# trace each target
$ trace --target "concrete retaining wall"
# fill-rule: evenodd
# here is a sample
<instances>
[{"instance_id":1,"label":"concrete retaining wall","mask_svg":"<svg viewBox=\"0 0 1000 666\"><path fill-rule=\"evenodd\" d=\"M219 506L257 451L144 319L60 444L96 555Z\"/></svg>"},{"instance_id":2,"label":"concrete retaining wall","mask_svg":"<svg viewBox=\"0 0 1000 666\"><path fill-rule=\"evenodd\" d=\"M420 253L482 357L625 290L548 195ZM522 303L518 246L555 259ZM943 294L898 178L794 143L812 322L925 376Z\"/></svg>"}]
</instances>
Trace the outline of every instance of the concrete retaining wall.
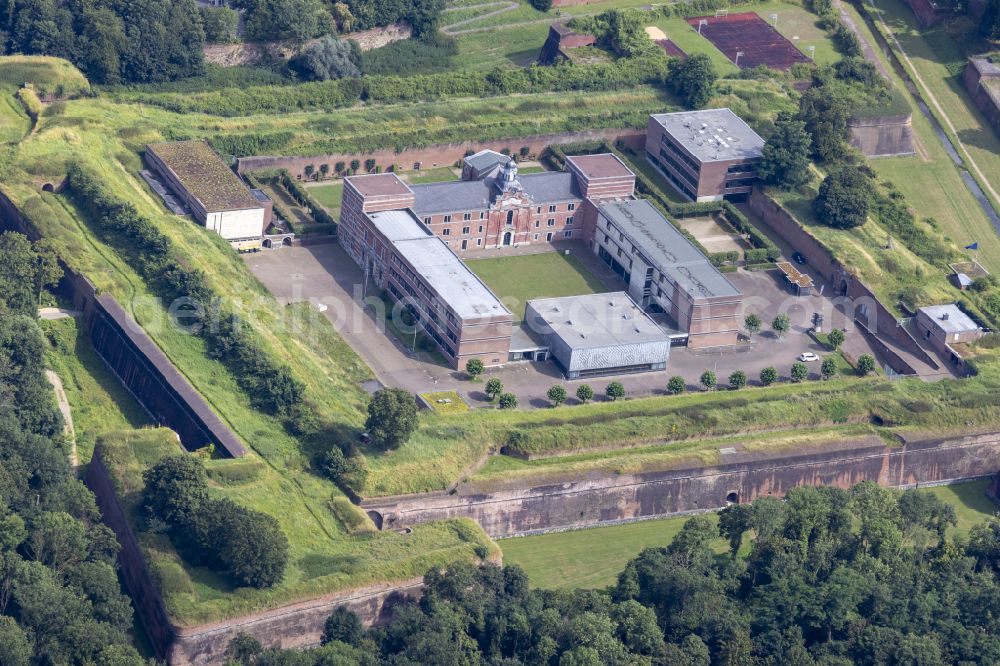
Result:
<instances>
[{"instance_id":1,"label":"concrete retaining wall","mask_svg":"<svg viewBox=\"0 0 1000 666\"><path fill-rule=\"evenodd\" d=\"M913 146L912 113L898 116L888 116L861 118L850 118L848 122L849 143L868 157L883 157L909 155L915 154Z\"/></svg>"},{"instance_id":2,"label":"concrete retaining wall","mask_svg":"<svg viewBox=\"0 0 1000 666\"><path fill-rule=\"evenodd\" d=\"M356 159L363 164L370 158L385 171L396 164L404 171L412 170L418 162L421 169L453 165L464 157L467 151L477 152L484 149L500 151L506 148L515 153L527 145L530 154L539 154L547 147L553 144L608 140L612 142L622 139L630 146L645 136L638 130L610 129L512 138L483 142L465 142L410 149L399 152L392 149L387 149L358 154L333 154L311 157L292 157L260 156L237 158L237 169L239 173L258 169L279 168L287 169L293 177L305 179L305 166L313 166L313 173L319 173L321 164L328 164L331 172L339 161L349 166L351 160Z\"/></svg>"},{"instance_id":3,"label":"concrete retaining wall","mask_svg":"<svg viewBox=\"0 0 1000 666\"><path fill-rule=\"evenodd\" d=\"M1000 433L943 440L922 441L889 448L876 437L808 453L767 455L743 453L723 455L723 464L711 467L692 466L677 470L601 477L526 488L509 488L483 494L471 486L460 487L455 495L441 493L364 501L362 507L381 514L385 528L397 528L429 521L465 517L474 519L492 536L507 536L709 510L725 506L728 499L743 502L767 495L783 496L790 488L801 485L830 485L845 488L867 479L886 486L903 487L989 476L1000 466Z\"/></svg>"}]
</instances>

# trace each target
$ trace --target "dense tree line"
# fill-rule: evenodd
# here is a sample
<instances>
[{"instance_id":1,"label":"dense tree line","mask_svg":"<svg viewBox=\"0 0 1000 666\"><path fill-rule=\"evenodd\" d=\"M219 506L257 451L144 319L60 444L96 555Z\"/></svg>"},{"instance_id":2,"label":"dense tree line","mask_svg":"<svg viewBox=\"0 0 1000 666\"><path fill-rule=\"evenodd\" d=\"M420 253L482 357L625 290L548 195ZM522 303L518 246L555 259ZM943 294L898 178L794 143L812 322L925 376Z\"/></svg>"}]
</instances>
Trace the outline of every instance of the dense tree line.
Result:
<instances>
[{"instance_id":1,"label":"dense tree line","mask_svg":"<svg viewBox=\"0 0 1000 666\"><path fill-rule=\"evenodd\" d=\"M113 533L101 523L94 496L74 475L69 464L67 443L62 438L62 421L44 372L44 339L35 319L38 280L32 271L49 261L22 236L7 233L0 237L0 453L0 665L27 666L34 664L109 664L137 666L144 662L127 641L132 624L132 610L128 598L121 594L114 560L118 545ZM30 294L30 303L23 305L23 294ZM24 284L15 284L19 270Z\"/></svg>"},{"instance_id":2,"label":"dense tree line","mask_svg":"<svg viewBox=\"0 0 1000 666\"><path fill-rule=\"evenodd\" d=\"M771 497L721 510L717 524L707 516L691 517L668 547L648 549L629 562L610 591L558 591L530 589L524 573L515 566L457 564L425 575L426 594L420 602L396 607L390 623L365 632L348 611L337 611L328 621L321 649L307 652L266 651L253 639L243 635L231 644L229 655L240 664L302 666L337 663L411 665L501 664L727 666L935 666L947 664L992 664L1000 662L1000 520L994 519L974 529L968 538L948 538L947 529L956 523L955 509L923 491L896 491L865 482L848 491L824 487L802 487L791 490L784 501ZM721 535L729 544L729 554L719 555L712 547Z\"/></svg>"},{"instance_id":3,"label":"dense tree line","mask_svg":"<svg viewBox=\"0 0 1000 666\"><path fill-rule=\"evenodd\" d=\"M208 566L229 576L237 585L263 588L281 582L288 559L288 542L274 517L240 506L230 500L209 497L207 472L200 460L192 456L179 455L165 458L144 472L143 504L149 520L162 521L175 547L184 559L194 564Z\"/></svg>"},{"instance_id":4,"label":"dense tree line","mask_svg":"<svg viewBox=\"0 0 1000 666\"><path fill-rule=\"evenodd\" d=\"M207 341L210 355L224 362L256 408L271 414L277 414L294 419L302 407L304 385L293 376L289 367L277 363L263 350L259 341L240 316L221 307L219 298L201 271L186 265L173 249L169 240L150 219L142 215L130 202L122 201L107 189L105 184L80 163L72 163L68 170L68 190L72 198L105 239L128 257L131 264L161 296L170 301L185 299L191 305L184 309L184 315L192 330Z\"/></svg>"},{"instance_id":5,"label":"dense tree line","mask_svg":"<svg viewBox=\"0 0 1000 666\"><path fill-rule=\"evenodd\" d=\"M108 84L169 81L202 73L204 36L202 18L194 0L0 0L0 52L58 56L73 62L94 82Z\"/></svg>"}]
</instances>

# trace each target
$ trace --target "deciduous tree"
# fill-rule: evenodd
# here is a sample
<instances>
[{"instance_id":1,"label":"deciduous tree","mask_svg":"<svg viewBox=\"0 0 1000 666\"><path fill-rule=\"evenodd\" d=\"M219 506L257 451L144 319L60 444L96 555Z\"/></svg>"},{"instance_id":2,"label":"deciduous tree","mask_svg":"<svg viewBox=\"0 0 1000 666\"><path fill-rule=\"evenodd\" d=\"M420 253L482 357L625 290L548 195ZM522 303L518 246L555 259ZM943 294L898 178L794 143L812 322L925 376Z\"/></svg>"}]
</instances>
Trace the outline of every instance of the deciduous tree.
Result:
<instances>
[{"instance_id":1,"label":"deciduous tree","mask_svg":"<svg viewBox=\"0 0 1000 666\"><path fill-rule=\"evenodd\" d=\"M368 416L365 423L365 427L374 445L383 450L395 449L406 442L417 426L417 408L415 399L411 393L402 389L394 388L382 388L374 394L368 406Z\"/></svg>"}]
</instances>

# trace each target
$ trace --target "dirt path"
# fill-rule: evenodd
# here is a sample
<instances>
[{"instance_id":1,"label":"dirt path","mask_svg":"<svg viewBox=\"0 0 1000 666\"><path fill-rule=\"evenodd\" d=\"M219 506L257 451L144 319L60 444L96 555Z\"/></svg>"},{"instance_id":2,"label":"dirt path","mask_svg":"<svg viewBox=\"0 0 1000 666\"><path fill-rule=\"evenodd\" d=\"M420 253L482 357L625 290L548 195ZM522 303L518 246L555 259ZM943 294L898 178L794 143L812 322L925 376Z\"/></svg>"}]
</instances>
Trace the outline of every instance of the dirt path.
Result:
<instances>
[{"instance_id":1,"label":"dirt path","mask_svg":"<svg viewBox=\"0 0 1000 666\"><path fill-rule=\"evenodd\" d=\"M68 438L71 444L70 458L70 462L73 467L77 467L79 464L73 421L70 406L60 378L53 370L45 370L46 376L54 390L57 401L58 407L64 419L64 433Z\"/></svg>"},{"instance_id":2,"label":"dirt path","mask_svg":"<svg viewBox=\"0 0 1000 666\"><path fill-rule=\"evenodd\" d=\"M482 28L465 30L454 30L457 28L484 19L499 15L513 10L519 8L519 3L511 1L500 1L496 2L489 2L471 6L457 7L447 10L443 12L483 8L493 6L499 6L499 9L469 18L441 28L441 32L450 36L486 30L490 30L502 26L490 26ZM548 22L549 18L543 21ZM540 21L534 21L535 24Z\"/></svg>"}]
</instances>

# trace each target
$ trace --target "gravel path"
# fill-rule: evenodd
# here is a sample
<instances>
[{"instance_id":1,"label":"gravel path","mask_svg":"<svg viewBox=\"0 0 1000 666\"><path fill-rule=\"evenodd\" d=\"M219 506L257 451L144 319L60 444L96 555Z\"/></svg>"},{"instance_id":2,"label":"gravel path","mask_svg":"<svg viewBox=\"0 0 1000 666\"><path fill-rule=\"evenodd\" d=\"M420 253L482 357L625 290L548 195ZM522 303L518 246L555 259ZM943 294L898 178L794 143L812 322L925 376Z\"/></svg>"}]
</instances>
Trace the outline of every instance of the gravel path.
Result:
<instances>
[{"instance_id":1,"label":"gravel path","mask_svg":"<svg viewBox=\"0 0 1000 666\"><path fill-rule=\"evenodd\" d=\"M47 378L54 390L57 401L58 407L64 419L64 434L69 438L71 445L70 458L70 462L73 467L77 467L79 463L73 422L71 410L60 378L53 370L46 370L45 373Z\"/></svg>"}]
</instances>

